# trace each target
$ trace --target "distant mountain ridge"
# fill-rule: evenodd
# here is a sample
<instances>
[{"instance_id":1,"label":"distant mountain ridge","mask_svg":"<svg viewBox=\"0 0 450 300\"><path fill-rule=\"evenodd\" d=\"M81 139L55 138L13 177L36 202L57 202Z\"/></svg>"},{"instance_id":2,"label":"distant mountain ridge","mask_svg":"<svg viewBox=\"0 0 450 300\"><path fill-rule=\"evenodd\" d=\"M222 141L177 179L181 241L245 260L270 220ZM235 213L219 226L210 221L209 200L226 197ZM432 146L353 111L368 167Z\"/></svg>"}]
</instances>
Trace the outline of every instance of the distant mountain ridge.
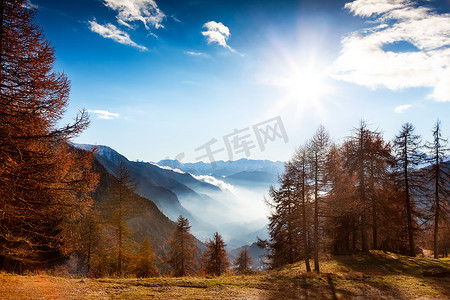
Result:
<instances>
[{"instance_id":1,"label":"distant mountain ridge","mask_svg":"<svg viewBox=\"0 0 450 300\"><path fill-rule=\"evenodd\" d=\"M264 270L267 266L263 265L263 261L265 254L265 250L262 249L258 247L256 243L252 243L251 245L245 245L241 247L234 249L232 249L229 253L230 259L234 262L239 255L240 251L244 249L247 249L249 254L252 259L253 263L252 266L253 270Z\"/></svg>"},{"instance_id":2,"label":"distant mountain ridge","mask_svg":"<svg viewBox=\"0 0 450 300\"><path fill-rule=\"evenodd\" d=\"M173 221L180 215L188 218L197 236L201 238L208 236L216 229L212 226L207 224L195 216L185 208L181 204L176 193L192 197L205 198L205 196L200 195L184 184L177 180L181 174L168 170L162 169L155 165L150 163L134 162L130 161L124 156L107 146L97 146L81 144L75 144L76 147L84 149L91 149L95 147L97 150L96 158L109 173L115 175L119 164L124 165L131 175L136 181L138 185L137 193L155 203L161 211ZM204 183L197 183L207 189L217 190L217 187ZM190 174L184 174L183 178L188 182L195 180Z\"/></svg>"},{"instance_id":3,"label":"distant mountain ridge","mask_svg":"<svg viewBox=\"0 0 450 300\"><path fill-rule=\"evenodd\" d=\"M108 146L98 146L79 144L75 147L86 149L97 148L96 158L99 162L110 174L114 175L119 164L124 165L138 184L138 194L154 202L161 211L173 221L180 215L188 218L192 226L192 233L203 241L211 237L213 233L217 231L225 237L230 247L234 248L254 242L257 236L264 238L267 234L267 223L266 214L262 212L263 200L269 186L276 182L278 174L284 169L284 163L264 160L251 160L243 159L236 161L228 162L218 161L216 167L202 162L185 164L172 160L162 160L158 164L139 161L130 161L124 156Z\"/></svg>"},{"instance_id":4,"label":"distant mountain ridge","mask_svg":"<svg viewBox=\"0 0 450 300\"><path fill-rule=\"evenodd\" d=\"M235 161L215 161L214 164L201 162L191 163L182 163L176 160L162 160L156 163L160 166L165 166L176 169L196 175L209 175L221 178L242 172L251 172L258 171L278 175L284 170L284 162L279 161L259 160L251 160L243 158Z\"/></svg>"}]
</instances>

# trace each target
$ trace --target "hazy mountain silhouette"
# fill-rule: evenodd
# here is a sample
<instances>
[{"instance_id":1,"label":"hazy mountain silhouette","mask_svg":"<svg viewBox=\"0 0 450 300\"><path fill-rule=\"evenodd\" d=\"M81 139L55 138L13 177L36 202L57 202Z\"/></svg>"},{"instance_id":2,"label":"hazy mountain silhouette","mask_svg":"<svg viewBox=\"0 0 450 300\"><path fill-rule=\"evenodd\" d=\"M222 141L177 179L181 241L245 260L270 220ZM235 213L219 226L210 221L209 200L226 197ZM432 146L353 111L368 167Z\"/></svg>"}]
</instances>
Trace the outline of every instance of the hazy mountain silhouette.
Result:
<instances>
[{"instance_id":1,"label":"hazy mountain silhouette","mask_svg":"<svg viewBox=\"0 0 450 300\"><path fill-rule=\"evenodd\" d=\"M213 164L201 162L191 163L182 163L176 160L162 160L157 163L160 166L166 166L196 175L210 175L219 178L225 178L229 176L243 172L263 172L277 176L279 174L284 170L284 162L277 161L275 162L267 160L252 160L243 158L235 161L215 161Z\"/></svg>"},{"instance_id":2,"label":"hazy mountain silhouette","mask_svg":"<svg viewBox=\"0 0 450 300\"><path fill-rule=\"evenodd\" d=\"M135 162L129 161L128 159L111 148L106 146L95 146L97 149L96 157L98 161L110 174L115 175L118 166L121 162L130 173L132 178L136 181L138 186L137 193L155 203L162 212L173 221L177 219L180 214L187 218L192 226L192 232L200 238L210 236L215 231L215 227L204 222L195 216L182 206L178 198L177 193L193 197L203 198L206 201L212 201L198 194L187 186L176 180L177 175L172 171L162 169L155 165L149 163ZM80 148L92 148L92 145L75 145ZM200 183L206 188L207 183ZM207 188L216 189L212 186Z\"/></svg>"},{"instance_id":3,"label":"hazy mountain silhouette","mask_svg":"<svg viewBox=\"0 0 450 300\"><path fill-rule=\"evenodd\" d=\"M111 174L115 174L119 163L124 165L138 184L137 193L150 200L168 217L173 221L180 215L188 218L192 227L192 233L204 241L217 231L223 235L229 246L233 248L254 242L258 236L264 239L267 235L267 224L266 213L262 211L264 195L271 184L275 184L279 172L285 165L280 162L244 159L231 162L219 162L216 167L202 162L190 164L183 164L177 161L169 160L160 161L157 165L152 163L131 161L108 146L95 146L97 150L96 160ZM91 149L93 145L75 145L80 148Z\"/></svg>"},{"instance_id":4,"label":"hazy mountain silhouette","mask_svg":"<svg viewBox=\"0 0 450 300\"><path fill-rule=\"evenodd\" d=\"M164 251L168 249L168 242L171 237L172 233L175 228L175 223L162 213L155 203L143 197L136 195L135 205L139 207L139 211L134 213L127 222L137 243L141 243L142 239L148 236L152 243L154 250L157 255L164 255ZM96 190L94 193L94 201L99 204L109 198L113 197L113 186L117 184L117 180L115 176L108 171L98 159L94 159L94 169L99 176L99 182ZM198 247L203 250L204 244L197 240Z\"/></svg>"},{"instance_id":5,"label":"hazy mountain silhouette","mask_svg":"<svg viewBox=\"0 0 450 300\"><path fill-rule=\"evenodd\" d=\"M240 251L244 249L248 249L250 257L252 258L253 262L252 267L254 270L266 268L262 262L262 260L265 254L265 251L257 246L255 242L250 245L245 245L229 251L229 256L232 261L235 261L236 257L239 255Z\"/></svg>"}]
</instances>

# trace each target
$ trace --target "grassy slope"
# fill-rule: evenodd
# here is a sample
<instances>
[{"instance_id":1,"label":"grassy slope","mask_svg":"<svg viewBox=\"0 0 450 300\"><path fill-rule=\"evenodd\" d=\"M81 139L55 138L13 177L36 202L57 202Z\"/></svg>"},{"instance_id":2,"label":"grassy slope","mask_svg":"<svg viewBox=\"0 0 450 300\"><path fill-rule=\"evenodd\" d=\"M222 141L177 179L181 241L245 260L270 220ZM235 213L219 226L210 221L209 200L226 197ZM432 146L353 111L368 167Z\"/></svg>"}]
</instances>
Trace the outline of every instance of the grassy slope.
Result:
<instances>
[{"instance_id":1,"label":"grassy slope","mask_svg":"<svg viewBox=\"0 0 450 300\"><path fill-rule=\"evenodd\" d=\"M144 298L165 299L329 299L346 299L350 298L371 299L450 299L450 278L423 277L422 273L427 270L436 269L450 271L450 259L438 260L423 258L411 258L380 252L372 252L371 254L329 258L322 261L322 274L313 273L306 275L302 263L295 264L283 269L252 276L225 276L217 278L198 278L194 277L180 278L116 279L74 279L46 276L20 276L0 274L0 299L53 299L57 298L74 299L140 299Z\"/></svg>"}]
</instances>

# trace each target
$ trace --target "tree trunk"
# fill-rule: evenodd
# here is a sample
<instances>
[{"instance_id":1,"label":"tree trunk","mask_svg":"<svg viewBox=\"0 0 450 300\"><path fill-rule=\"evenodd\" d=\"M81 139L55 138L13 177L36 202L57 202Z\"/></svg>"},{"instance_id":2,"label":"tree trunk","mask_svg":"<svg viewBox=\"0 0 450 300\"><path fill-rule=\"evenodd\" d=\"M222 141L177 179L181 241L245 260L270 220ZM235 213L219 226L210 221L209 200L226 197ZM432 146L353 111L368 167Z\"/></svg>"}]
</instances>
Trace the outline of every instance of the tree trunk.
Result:
<instances>
[{"instance_id":1,"label":"tree trunk","mask_svg":"<svg viewBox=\"0 0 450 300\"><path fill-rule=\"evenodd\" d=\"M92 224L89 224L89 239L88 246L87 263L87 275L89 276L91 261L91 257L92 239Z\"/></svg>"},{"instance_id":2,"label":"tree trunk","mask_svg":"<svg viewBox=\"0 0 450 300\"><path fill-rule=\"evenodd\" d=\"M412 211L410 197L409 189L408 170L408 164L407 147L406 149L407 141L405 136L405 162L404 167L405 193L406 193L405 197L407 213L407 225L409 244L409 255L414 257L415 255L414 235L413 231L412 218Z\"/></svg>"},{"instance_id":3,"label":"tree trunk","mask_svg":"<svg viewBox=\"0 0 450 300\"><path fill-rule=\"evenodd\" d=\"M318 156L316 151L315 156L315 203L314 224L314 269L316 272L320 272L319 263L318 250L319 252L319 229L318 212L319 208L318 201Z\"/></svg>"},{"instance_id":4,"label":"tree trunk","mask_svg":"<svg viewBox=\"0 0 450 300\"><path fill-rule=\"evenodd\" d=\"M356 224L355 226L352 230L352 251L355 251L356 249L356 237L357 239L356 234L357 236L356 228Z\"/></svg>"},{"instance_id":5,"label":"tree trunk","mask_svg":"<svg viewBox=\"0 0 450 300\"><path fill-rule=\"evenodd\" d=\"M360 185L359 190L361 203L362 207L361 220L361 228L362 250L364 252L368 252L368 247L366 214L366 186L365 177L364 158L363 154L365 150L364 149L364 139L365 133L361 131L360 137L360 141L359 174L359 183Z\"/></svg>"},{"instance_id":6,"label":"tree trunk","mask_svg":"<svg viewBox=\"0 0 450 300\"><path fill-rule=\"evenodd\" d=\"M365 186L364 174L362 174L362 177L360 191L360 195L362 204L361 221L361 231L362 251L364 252L368 252L368 246L367 231L366 210L366 200L365 189L364 184Z\"/></svg>"},{"instance_id":7,"label":"tree trunk","mask_svg":"<svg viewBox=\"0 0 450 300\"><path fill-rule=\"evenodd\" d=\"M184 232L182 232L181 237L181 276L185 276L185 264L184 259L185 255L184 250Z\"/></svg>"},{"instance_id":8,"label":"tree trunk","mask_svg":"<svg viewBox=\"0 0 450 300\"><path fill-rule=\"evenodd\" d=\"M307 272L311 272L311 268L309 262L309 247L308 243L307 232L306 214L305 187L305 164L303 161L302 180L302 226L303 234L304 254L304 258Z\"/></svg>"},{"instance_id":9,"label":"tree trunk","mask_svg":"<svg viewBox=\"0 0 450 300\"><path fill-rule=\"evenodd\" d=\"M371 166L370 173L371 179L370 177L371 182L371 186L372 204L372 249L378 249L378 242L377 237L378 233L377 218L377 198L375 190L375 186L374 182L375 180L374 176L374 172L373 157L371 160Z\"/></svg>"},{"instance_id":10,"label":"tree trunk","mask_svg":"<svg viewBox=\"0 0 450 300\"><path fill-rule=\"evenodd\" d=\"M437 148L436 153L436 164L435 185L435 213L434 236L433 247L434 257L435 259L439 258L438 241L439 218L440 211L439 190L439 176L440 172L439 159L439 153Z\"/></svg>"},{"instance_id":11,"label":"tree trunk","mask_svg":"<svg viewBox=\"0 0 450 300\"><path fill-rule=\"evenodd\" d=\"M118 251L118 264L117 268L118 276L122 276L122 196L123 198L122 191L122 186L120 186L119 193L119 210L118 231L119 229L118 236L118 244L119 242ZM122 185L122 182L119 183Z\"/></svg>"},{"instance_id":12,"label":"tree trunk","mask_svg":"<svg viewBox=\"0 0 450 300\"><path fill-rule=\"evenodd\" d=\"M293 249L294 245L292 235L293 235L292 224L293 220L292 211L292 203L290 187L288 187L288 216L287 220L288 240L288 245L289 249L288 260L289 264L292 264L294 262L293 253Z\"/></svg>"}]
</instances>

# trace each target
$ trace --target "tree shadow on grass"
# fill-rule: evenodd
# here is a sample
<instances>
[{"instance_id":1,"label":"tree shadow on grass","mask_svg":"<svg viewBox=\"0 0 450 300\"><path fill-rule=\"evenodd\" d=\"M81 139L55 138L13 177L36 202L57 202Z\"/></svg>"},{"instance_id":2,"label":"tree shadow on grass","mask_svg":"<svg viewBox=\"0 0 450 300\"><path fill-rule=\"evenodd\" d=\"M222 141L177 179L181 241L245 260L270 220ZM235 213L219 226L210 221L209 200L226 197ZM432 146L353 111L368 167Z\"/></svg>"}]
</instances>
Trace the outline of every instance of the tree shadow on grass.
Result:
<instances>
[{"instance_id":1,"label":"tree shadow on grass","mask_svg":"<svg viewBox=\"0 0 450 300\"><path fill-rule=\"evenodd\" d=\"M400 297L406 298L400 293L398 289L393 287L393 283L389 283L385 278L383 281L383 276L388 276L395 275L411 277L415 279L407 283L406 279L404 283L405 288L411 289L418 288L414 285L428 286L431 287L441 296L450 299L450 278L425 277L424 274L431 273L434 271L448 273L450 270L450 265L448 262L424 258L415 258L400 256L386 252L377 251L375 253L361 254L351 257L347 256L339 256L333 257L343 269L345 271L355 274L356 277L360 276L368 278L365 283L373 287L391 292ZM413 285L407 286L408 283L412 283Z\"/></svg>"},{"instance_id":2,"label":"tree shadow on grass","mask_svg":"<svg viewBox=\"0 0 450 300\"><path fill-rule=\"evenodd\" d=\"M305 275L294 277L279 276L269 279L270 282L268 292L266 299L275 299L279 300L296 299L330 299L334 300L341 299L348 299L355 295L354 294L346 290L337 287L331 275Z\"/></svg>"},{"instance_id":3,"label":"tree shadow on grass","mask_svg":"<svg viewBox=\"0 0 450 300\"><path fill-rule=\"evenodd\" d=\"M373 274L379 274L383 275L390 274L396 274L421 275L424 271L437 268L445 270L446 269L450 269L450 264L445 262L421 258L413 258L402 256L398 256L387 253L377 252L375 253L359 254L355 256L337 256L333 257L339 264L348 268L354 271Z\"/></svg>"}]
</instances>

